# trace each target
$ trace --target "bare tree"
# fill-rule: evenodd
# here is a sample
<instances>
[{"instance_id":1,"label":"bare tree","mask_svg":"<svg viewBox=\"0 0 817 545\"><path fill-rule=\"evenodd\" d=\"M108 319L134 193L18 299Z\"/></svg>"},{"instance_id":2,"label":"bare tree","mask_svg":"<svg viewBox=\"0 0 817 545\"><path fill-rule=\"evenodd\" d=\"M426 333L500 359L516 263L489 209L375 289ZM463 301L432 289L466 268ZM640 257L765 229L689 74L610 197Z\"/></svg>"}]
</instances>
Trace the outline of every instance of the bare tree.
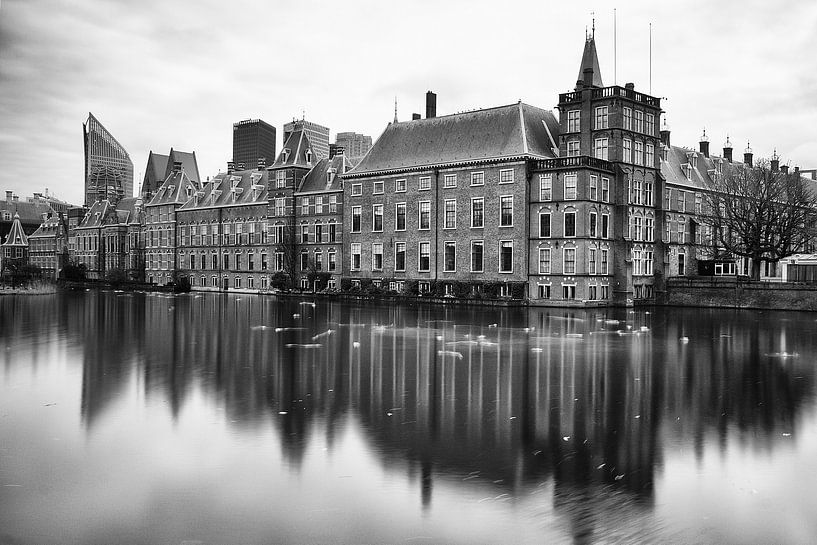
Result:
<instances>
[{"instance_id":1,"label":"bare tree","mask_svg":"<svg viewBox=\"0 0 817 545\"><path fill-rule=\"evenodd\" d=\"M294 287L297 283L299 272L299 260L297 237L295 225L291 218L286 218L284 225L279 224L273 225L276 230L276 239L273 245L273 254L281 253L283 257L283 268L282 272L286 275L289 281L289 287Z\"/></svg>"},{"instance_id":2,"label":"bare tree","mask_svg":"<svg viewBox=\"0 0 817 545\"><path fill-rule=\"evenodd\" d=\"M761 160L753 167L732 165L712 177L711 187L704 193L707 211L701 221L711 227L712 241L716 255L722 252L732 256L746 257L752 260L751 279L759 279L761 260L774 261L804 250L812 235L812 228L815 216L815 194L798 172L790 173L772 169L768 161Z\"/></svg>"}]
</instances>

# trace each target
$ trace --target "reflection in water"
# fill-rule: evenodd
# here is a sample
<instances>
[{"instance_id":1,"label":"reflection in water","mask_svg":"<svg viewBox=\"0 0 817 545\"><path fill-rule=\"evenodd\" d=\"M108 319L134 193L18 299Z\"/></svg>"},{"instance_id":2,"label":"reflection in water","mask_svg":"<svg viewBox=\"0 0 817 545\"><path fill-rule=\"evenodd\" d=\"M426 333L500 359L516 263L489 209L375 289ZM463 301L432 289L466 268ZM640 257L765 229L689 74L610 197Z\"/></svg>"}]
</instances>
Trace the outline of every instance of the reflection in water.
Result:
<instances>
[{"instance_id":1,"label":"reflection in water","mask_svg":"<svg viewBox=\"0 0 817 545\"><path fill-rule=\"evenodd\" d=\"M0 337L38 346L38 335L63 335L82 346L81 421L87 435L133 383L140 387L145 403L166 402L174 421L196 391L225 410L225 418L238 433L250 435L271 427L277 435L288 471L299 473L315 431L320 431L331 454L338 432L353 421L365 432L370 448L387 472L404 472L416 485L418 505L432 511L439 482L460 487L486 486L494 492L484 500L499 503L537 495L548 482L559 523L576 544L649 533L657 483L668 450L690 447L699 461L713 444L723 451L731 437L749 449L771 452L797 428L798 420L814 398L813 343L803 343L804 325L780 320L769 313L739 313L675 309L650 312L510 309L500 311L465 308L362 306L318 301L314 306L266 298L222 295L177 296L83 292L50 298L1 299ZM12 350L6 348L5 367L13 366ZM798 348L799 357L780 355Z\"/></svg>"}]
</instances>

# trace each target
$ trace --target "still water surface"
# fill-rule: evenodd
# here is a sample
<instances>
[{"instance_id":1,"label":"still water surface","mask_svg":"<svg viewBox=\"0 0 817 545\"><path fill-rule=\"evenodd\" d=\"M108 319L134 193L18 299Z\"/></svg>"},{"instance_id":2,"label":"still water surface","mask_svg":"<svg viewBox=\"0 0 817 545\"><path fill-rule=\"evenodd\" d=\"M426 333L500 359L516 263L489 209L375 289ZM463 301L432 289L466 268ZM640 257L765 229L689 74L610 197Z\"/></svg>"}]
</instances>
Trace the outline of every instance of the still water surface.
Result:
<instances>
[{"instance_id":1,"label":"still water surface","mask_svg":"<svg viewBox=\"0 0 817 545\"><path fill-rule=\"evenodd\" d=\"M817 404L815 400L816 322L814 314L667 309L592 311L377 306L318 301L313 304L242 295L167 295L90 292L0 299L0 544L17 544L522 543L817 543Z\"/></svg>"}]
</instances>

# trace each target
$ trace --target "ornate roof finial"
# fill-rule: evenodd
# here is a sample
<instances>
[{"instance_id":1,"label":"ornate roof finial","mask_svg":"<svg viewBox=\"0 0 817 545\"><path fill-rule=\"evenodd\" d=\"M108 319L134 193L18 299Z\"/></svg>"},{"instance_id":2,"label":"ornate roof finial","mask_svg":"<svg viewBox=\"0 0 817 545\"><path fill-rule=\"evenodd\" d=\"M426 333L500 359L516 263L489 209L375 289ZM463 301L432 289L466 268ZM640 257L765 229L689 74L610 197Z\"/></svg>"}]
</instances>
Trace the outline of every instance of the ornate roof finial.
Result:
<instances>
[{"instance_id":1,"label":"ornate roof finial","mask_svg":"<svg viewBox=\"0 0 817 545\"><path fill-rule=\"evenodd\" d=\"M704 127L700 142L708 142L709 140L708 136L706 135L706 131Z\"/></svg>"},{"instance_id":2,"label":"ornate roof finial","mask_svg":"<svg viewBox=\"0 0 817 545\"><path fill-rule=\"evenodd\" d=\"M732 149L732 144L730 140L728 133L727 135L726 141L724 144L724 148Z\"/></svg>"},{"instance_id":3,"label":"ornate roof finial","mask_svg":"<svg viewBox=\"0 0 817 545\"><path fill-rule=\"evenodd\" d=\"M776 146L773 151L772 160L779 160L779 157L776 151Z\"/></svg>"},{"instance_id":4,"label":"ornate roof finial","mask_svg":"<svg viewBox=\"0 0 817 545\"><path fill-rule=\"evenodd\" d=\"M592 23L592 28L591 39L594 39L595 29L595 22L594 11L591 11Z\"/></svg>"},{"instance_id":5,"label":"ornate roof finial","mask_svg":"<svg viewBox=\"0 0 817 545\"><path fill-rule=\"evenodd\" d=\"M394 123L397 123L398 121L397 110L397 98L395 95L394 102Z\"/></svg>"},{"instance_id":6,"label":"ornate roof finial","mask_svg":"<svg viewBox=\"0 0 817 545\"><path fill-rule=\"evenodd\" d=\"M752 153L752 150L750 146L750 142L748 140L747 142L747 146L745 152L746 153Z\"/></svg>"}]
</instances>

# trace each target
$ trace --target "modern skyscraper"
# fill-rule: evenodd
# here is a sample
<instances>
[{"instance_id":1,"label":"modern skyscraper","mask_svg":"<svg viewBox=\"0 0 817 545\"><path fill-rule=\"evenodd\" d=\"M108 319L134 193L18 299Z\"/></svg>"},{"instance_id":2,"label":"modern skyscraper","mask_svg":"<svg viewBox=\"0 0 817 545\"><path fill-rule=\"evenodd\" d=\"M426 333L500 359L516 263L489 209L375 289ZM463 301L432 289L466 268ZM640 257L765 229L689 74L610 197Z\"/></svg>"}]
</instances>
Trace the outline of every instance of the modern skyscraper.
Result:
<instances>
[{"instance_id":1,"label":"modern skyscraper","mask_svg":"<svg viewBox=\"0 0 817 545\"><path fill-rule=\"evenodd\" d=\"M126 150L105 128L90 112L87 122L83 124L83 130L85 161L85 205L89 206L98 199L105 199L111 197L123 198L133 196L133 164Z\"/></svg>"},{"instance_id":2,"label":"modern skyscraper","mask_svg":"<svg viewBox=\"0 0 817 545\"><path fill-rule=\"evenodd\" d=\"M336 136L336 140L335 145L344 147L344 154L348 157L352 158L364 156L372 146L372 137L354 132L339 132Z\"/></svg>"},{"instance_id":3,"label":"modern skyscraper","mask_svg":"<svg viewBox=\"0 0 817 545\"><path fill-rule=\"evenodd\" d=\"M309 140L313 150L317 156L317 160L329 158L329 137L330 129L312 122L301 120L294 120L284 125L284 143L288 140L289 135L297 130L302 130Z\"/></svg>"},{"instance_id":4,"label":"modern skyscraper","mask_svg":"<svg viewBox=\"0 0 817 545\"><path fill-rule=\"evenodd\" d=\"M276 158L276 131L275 127L259 119L247 119L233 124L233 161L236 165L243 163L245 169L252 169L258 166L259 159L264 158L270 165Z\"/></svg>"}]
</instances>

